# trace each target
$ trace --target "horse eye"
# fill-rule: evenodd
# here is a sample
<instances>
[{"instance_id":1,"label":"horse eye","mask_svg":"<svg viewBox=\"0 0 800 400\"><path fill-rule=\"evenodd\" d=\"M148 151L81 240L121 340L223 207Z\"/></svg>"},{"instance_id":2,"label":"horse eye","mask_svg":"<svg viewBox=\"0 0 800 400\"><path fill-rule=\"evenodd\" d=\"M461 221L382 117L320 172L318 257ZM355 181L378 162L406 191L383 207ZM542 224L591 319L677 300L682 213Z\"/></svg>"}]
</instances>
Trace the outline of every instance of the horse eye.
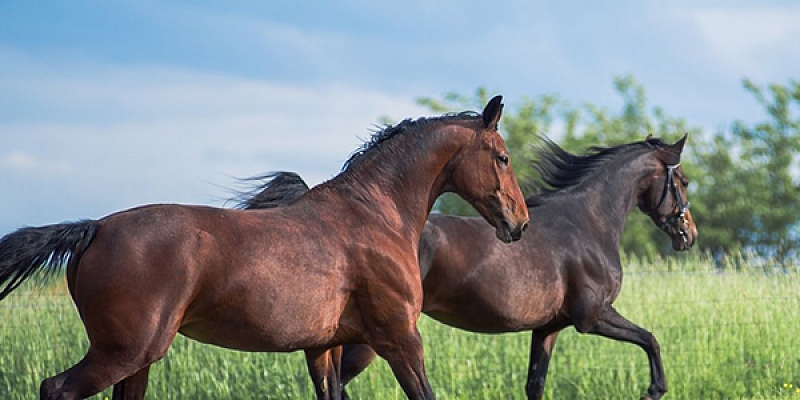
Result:
<instances>
[{"instance_id":1,"label":"horse eye","mask_svg":"<svg viewBox=\"0 0 800 400\"><path fill-rule=\"evenodd\" d=\"M503 165L507 165L509 161L509 157L508 156L504 154L501 154L497 156L497 158Z\"/></svg>"}]
</instances>

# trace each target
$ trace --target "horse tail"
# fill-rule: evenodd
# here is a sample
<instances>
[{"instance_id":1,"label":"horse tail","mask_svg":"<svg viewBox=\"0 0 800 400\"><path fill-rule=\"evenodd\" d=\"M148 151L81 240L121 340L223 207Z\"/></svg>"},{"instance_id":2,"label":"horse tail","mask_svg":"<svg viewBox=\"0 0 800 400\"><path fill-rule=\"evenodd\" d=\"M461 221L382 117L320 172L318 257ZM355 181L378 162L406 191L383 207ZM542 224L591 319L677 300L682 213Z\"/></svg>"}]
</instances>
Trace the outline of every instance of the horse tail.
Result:
<instances>
[{"instance_id":1,"label":"horse tail","mask_svg":"<svg viewBox=\"0 0 800 400\"><path fill-rule=\"evenodd\" d=\"M4 286L0 292L0 301L34 273L49 275L55 274L72 261L78 261L93 239L99 226L97 221L89 220L77 221L79 222L57 224L40 227L25 227L7 235L0 240L0 287Z\"/></svg>"},{"instance_id":2,"label":"horse tail","mask_svg":"<svg viewBox=\"0 0 800 400\"><path fill-rule=\"evenodd\" d=\"M238 196L234 199L237 203L236 208L245 209L263 209L274 208L287 205L309 191L310 189L304 180L297 174L293 172L279 171L244 179L244 181L261 181L252 190L238 193Z\"/></svg>"}]
</instances>

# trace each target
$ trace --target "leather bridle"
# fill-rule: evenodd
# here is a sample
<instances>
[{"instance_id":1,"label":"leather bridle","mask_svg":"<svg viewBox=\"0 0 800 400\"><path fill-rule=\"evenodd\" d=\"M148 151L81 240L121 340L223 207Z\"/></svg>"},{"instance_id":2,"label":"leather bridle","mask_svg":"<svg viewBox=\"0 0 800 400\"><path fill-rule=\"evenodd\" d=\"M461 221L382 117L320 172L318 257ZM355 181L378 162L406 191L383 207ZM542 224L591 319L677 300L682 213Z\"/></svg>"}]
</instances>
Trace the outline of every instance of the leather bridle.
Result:
<instances>
[{"instance_id":1,"label":"leather bridle","mask_svg":"<svg viewBox=\"0 0 800 400\"><path fill-rule=\"evenodd\" d=\"M658 203L651 213L651 217L663 204L670 192L674 194L677 207L677 211L668 215L664 221L660 221L656 218L653 218L661 229L668 232L669 227L677 224L679 233L682 237L685 243L689 241L683 228L686 222L685 214L690 209L690 203L687 199L685 203L675 182L675 171L680 165L680 163L672 165L665 165L667 172L666 182L660 199Z\"/></svg>"}]
</instances>

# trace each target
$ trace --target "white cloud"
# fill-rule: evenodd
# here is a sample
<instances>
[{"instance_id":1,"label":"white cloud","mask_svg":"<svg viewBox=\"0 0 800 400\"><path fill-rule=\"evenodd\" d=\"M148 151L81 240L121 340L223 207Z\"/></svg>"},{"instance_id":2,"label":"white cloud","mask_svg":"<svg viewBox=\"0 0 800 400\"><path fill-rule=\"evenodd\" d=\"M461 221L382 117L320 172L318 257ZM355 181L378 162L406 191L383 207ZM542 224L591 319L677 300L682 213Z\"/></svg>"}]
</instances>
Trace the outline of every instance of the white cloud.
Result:
<instances>
[{"instance_id":1,"label":"white cloud","mask_svg":"<svg viewBox=\"0 0 800 400\"><path fill-rule=\"evenodd\" d=\"M755 7L698 8L680 11L693 22L700 36L720 62L733 64L729 68L738 69L743 75L758 76L772 72L779 65L786 65L785 57L800 63L800 6L759 6ZM778 53L780 59L775 59Z\"/></svg>"},{"instance_id":2,"label":"white cloud","mask_svg":"<svg viewBox=\"0 0 800 400\"><path fill-rule=\"evenodd\" d=\"M31 169L35 167L37 163L36 159L30 155L22 151L16 150L18 151L13 151L0 158L0 165L2 165L6 168L13 169Z\"/></svg>"},{"instance_id":3,"label":"white cloud","mask_svg":"<svg viewBox=\"0 0 800 400\"><path fill-rule=\"evenodd\" d=\"M45 160L39 159L24 151L20 150L13 150L4 154L0 154L0 169L9 172L40 173L55 174L62 175L71 172L71 166L69 163L50 160Z\"/></svg>"}]
</instances>

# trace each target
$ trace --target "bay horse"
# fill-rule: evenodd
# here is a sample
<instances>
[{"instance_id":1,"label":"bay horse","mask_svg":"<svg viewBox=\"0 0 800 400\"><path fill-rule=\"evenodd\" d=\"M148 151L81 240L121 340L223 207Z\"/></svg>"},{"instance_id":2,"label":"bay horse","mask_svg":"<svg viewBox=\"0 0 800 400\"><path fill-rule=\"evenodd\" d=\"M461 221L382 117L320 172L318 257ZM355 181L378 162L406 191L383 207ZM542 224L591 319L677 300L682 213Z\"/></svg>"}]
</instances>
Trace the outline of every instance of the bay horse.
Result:
<instances>
[{"instance_id":1,"label":"bay horse","mask_svg":"<svg viewBox=\"0 0 800 400\"><path fill-rule=\"evenodd\" d=\"M533 163L546 187L542 193L528 198L526 202L537 221L521 241L505 247L497 246L490 232L477 219L437 214L430 215L421 239L419 257L424 290L423 312L440 322L468 331L482 333L532 332L526 394L529 399L542 399L548 366L558 333L572 325L580 332L598 335L639 345L648 355L652 380L643 398L658 400L667 390L658 342L651 333L627 320L614 309L613 303L620 292L623 272L620 257L620 241L627 217L635 205L670 237L675 251L691 249L698 233L690 212L686 189L688 181L679 163L687 136L670 145L649 135L646 140L607 148L594 148L586 155L572 155L547 139L538 149L538 160ZM251 209L277 207L309 190L302 178L292 173L277 173L256 195L242 198L241 207ZM343 397L348 398L343 387L374 359L376 353L367 345L347 345L342 354L334 353L330 357L343 357L338 375Z\"/></svg>"},{"instance_id":2,"label":"bay horse","mask_svg":"<svg viewBox=\"0 0 800 400\"><path fill-rule=\"evenodd\" d=\"M452 191L469 201L494 228L498 239L508 243L519 239L529 220L504 142L496 128L503 108L500 95L489 101L482 113L461 113L405 121L379 131L346 162L341 173L281 208L249 211L185 205L151 205L130 209L99 219L20 229L0 239L0 300L34 273L56 272L65 264L68 287L91 342L84 358L73 367L41 382L41 399L83 399L114 384L114 398L143 399L150 365L164 356L177 333L205 343L243 351L280 352L304 350L310 366L325 371L328 348L348 343L367 343L386 359L409 399L432 399L434 395L425 373L422 343L416 324L422 308L422 289L417 255L420 236L435 199L443 192ZM323 375L315 383L315 391L327 390L328 378Z\"/></svg>"}]
</instances>

